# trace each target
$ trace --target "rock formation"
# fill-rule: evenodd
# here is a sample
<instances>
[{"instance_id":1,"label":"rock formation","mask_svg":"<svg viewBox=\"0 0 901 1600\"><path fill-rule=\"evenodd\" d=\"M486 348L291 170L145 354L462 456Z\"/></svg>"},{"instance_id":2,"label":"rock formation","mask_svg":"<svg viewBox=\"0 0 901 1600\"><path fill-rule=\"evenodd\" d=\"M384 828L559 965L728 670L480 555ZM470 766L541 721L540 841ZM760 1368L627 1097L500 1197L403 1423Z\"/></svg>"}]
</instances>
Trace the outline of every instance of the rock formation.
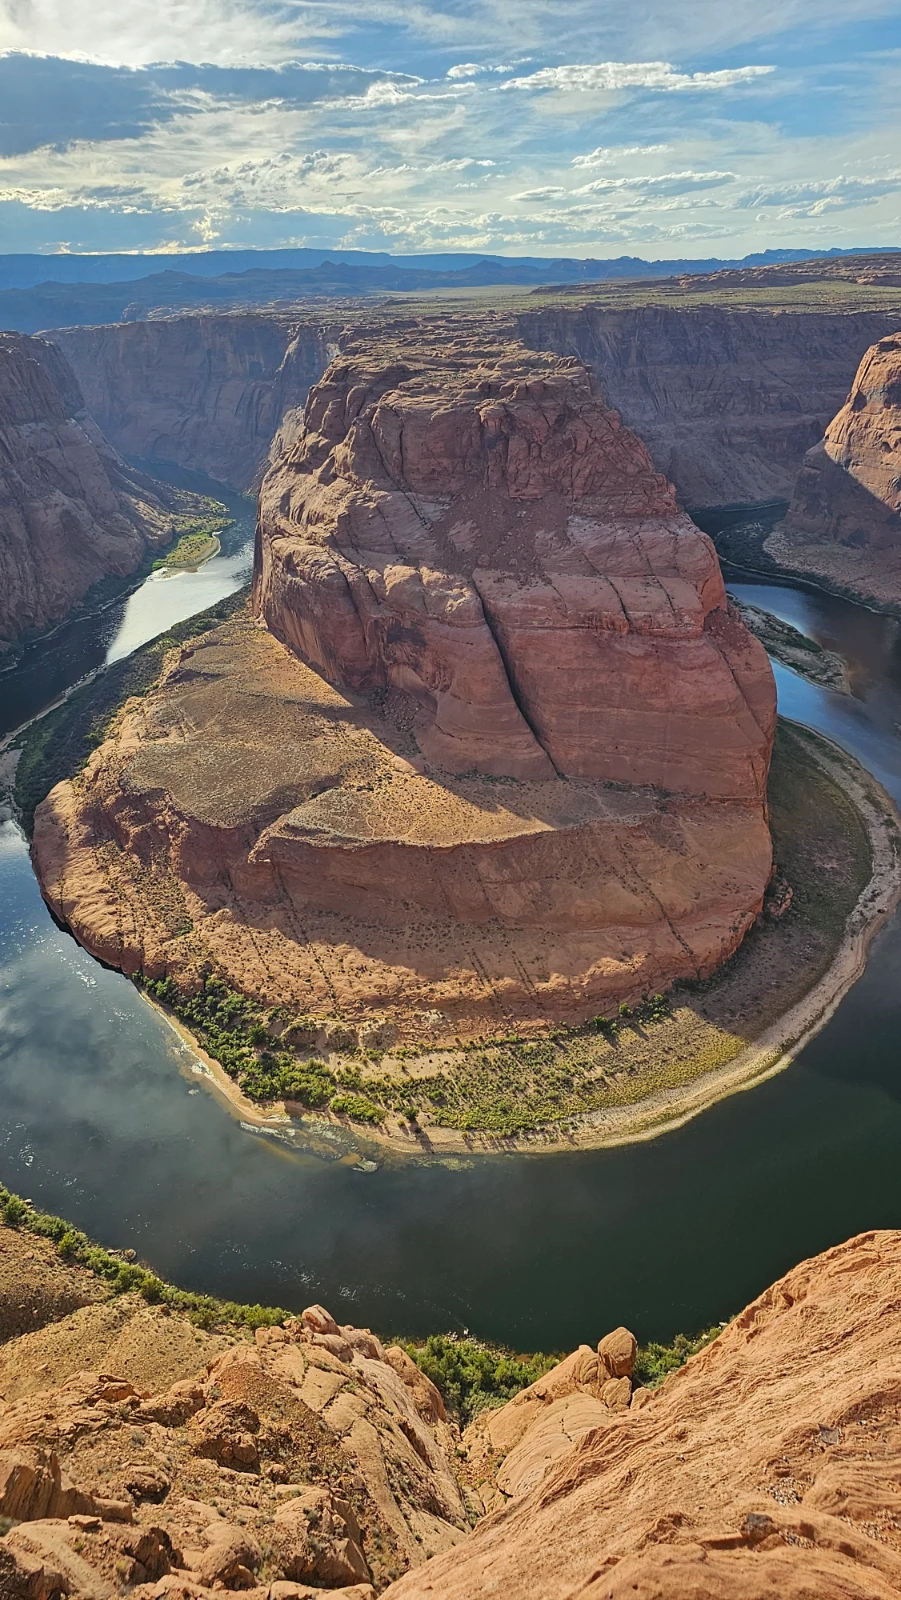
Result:
<instances>
[{"instance_id":1,"label":"rock formation","mask_svg":"<svg viewBox=\"0 0 901 1600\"><path fill-rule=\"evenodd\" d=\"M597 1384L590 1348L570 1359L569 1381L555 1399L555 1373L542 1380L548 1395L530 1402L522 1395L482 1425L481 1435L500 1446L489 1466L505 1505L481 1524L462 1547L404 1578L388 1591L392 1600L593 1600L753 1600L772 1593L784 1600L896 1600L901 1593L898 1470L901 1448L901 1313L897 1294L901 1241L898 1232L863 1235L796 1268L743 1311L714 1342L654 1391L637 1390L627 1408L606 1414L592 1394Z\"/></svg>"},{"instance_id":2,"label":"rock formation","mask_svg":"<svg viewBox=\"0 0 901 1600\"><path fill-rule=\"evenodd\" d=\"M868 346L898 329L899 310L833 313L803 309L780 311L655 305L622 310L586 301L582 306L554 305L516 315L517 333L530 348L576 355L592 368L603 397L647 444L656 467L674 483L683 504L696 507L789 498L805 452L815 445L847 395L855 371Z\"/></svg>"},{"instance_id":3,"label":"rock formation","mask_svg":"<svg viewBox=\"0 0 901 1600\"><path fill-rule=\"evenodd\" d=\"M238 314L184 316L106 326L62 329L48 335L64 352L79 380L89 409L108 439L126 455L148 461L171 462L242 489L251 487L287 411L303 405L309 389L325 369L338 330L319 324L292 324L284 315Z\"/></svg>"},{"instance_id":4,"label":"rock formation","mask_svg":"<svg viewBox=\"0 0 901 1600\"><path fill-rule=\"evenodd\" d=\"M234 622L173 657L160 690L127 713L75 785L60 785L38 811L33 853L46 897L89 949L129 971L168 972L190 986L211 965L256 999L362 1023L374 1010L417 1038L423 1013L438 1013L437 1034L451 1039L502 1019L583 1018L587 1009L714 969L736 946L760 909L772 861L764 797L775 715L774 683L764 651L728 607L713 547L682 513L639 442L598 399L581 364L478 339L479 323L454 347L446 328L412 330L396 348L365 346L334 364L308 400L304 436L268 473L261 495L254 603L270 632Z\"/></svg>"},{"instance_id":5,"label":"rock formation","mask_svg":"<svg viewBox=\"0 0 901 1600\"><path fill-rule=\"evenodd\" d=\"M648 305L624 309L591 302L581 285L554 304L496 320L498 333L519 338L530 348L577 356L593 370L603 397L649 447L655 466L673 482L684 505L708 505L789 497L805 452L816 444L845 397L866 347L898 328L898 311L826 312L799 307L790 311ZM288 412L286 443L293 444L305 396L342 344L342 327L351 331L365 320L375 333L375 310L366 306L294 322L282 312L242 312L164 318L110 326L60 329L49 335L67 353L95 419L116 448L131 456L175 462L244 488L255 481Z\"/></svg>"},{"instance_id":6,"label":"rock formation","mask_svg":"<svg viewBox=\"0 0 901 1600\"><path fill-rule=\"evenodd\" d=\"M148 546L168 542L172 535L171 493L132 470L112 450L86 411L82 396L66 360L52 344L24 335L0 333L0 650L25 632L41 629L66 614L98 580L108 575L126 576L138 566Z\"/></svg>"},{"instance_id":7,"label":"rock formation","mask_svg":"<svg viewBox=\"0 0 901 1600\"><path fill-rule=\"evenodd\" d=\"M901 332L877 342L864 356L847 401L829 425L822 441L805 455L786 520L767 543L766 550L784 564L818 575L885 604L901 604Z\"/></svg>"},{"instance_id":8,"label":"rock formation","mask_svg":"<svg viewBox=\"0 0 901 1600\"><path fill-rule=\"evenodd\" d=\"M364 1329L338 1325L320 1305L250 1337L231 1326L203 1334L180 1313L130 1296L46 1309L33 1331L0 1343L0 1517L13 1519L0 1541L0 1582L9 1600L51 1600L52 1595L110 1600L125 1587L140 1600L206 1600L240 1589L252 1600L372 1600L376 1593L403 1600L755 1600L770 1593L796 1600L897 1600L901 1593L898 1472L901 1447L901 1232L864 1234L789 1271L656 1390L634 1384L635 1339L625 1327L581 1347L502 1408L481 1412L463 1433L437 1390L405 1351ZM0 1227L0 1258L19 1262L18 1290L44 1278L54 1250L48 1241ZM0 1285L0 1327L17 1287ZM80 1277L68 1297L76 1304L83 1291Z\"/></svg>"}]
</instances>

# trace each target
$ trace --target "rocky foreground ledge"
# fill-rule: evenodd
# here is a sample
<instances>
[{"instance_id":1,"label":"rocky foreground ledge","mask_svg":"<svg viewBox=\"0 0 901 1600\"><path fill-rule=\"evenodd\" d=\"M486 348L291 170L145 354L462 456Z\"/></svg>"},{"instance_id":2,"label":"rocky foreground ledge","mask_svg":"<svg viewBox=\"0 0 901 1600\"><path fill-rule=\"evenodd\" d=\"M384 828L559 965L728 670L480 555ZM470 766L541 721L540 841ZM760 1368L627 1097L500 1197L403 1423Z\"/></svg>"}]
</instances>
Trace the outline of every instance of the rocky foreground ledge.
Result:
<instances>
[{"instance_id":1,"label":"rocky foreground ledge","mask_svg":"<svg viewBox=\"0 0 901 1600\"><path fill-rule=\"evenodd\" d=\"M901 1308L901 1232L867 1233L788 1272L657 1389L632 1385L635 1339L624 1327L576 1351L500 1409L483 1411L462 1431L439 1393L401 1345L386 1345L368 1330L338 1325L321 1306L252 1335L221 1326L204 1333L179 1312L128 1295L110 1300L88 1271L61 1263L47 1239L0 1227L0 1320L5 1334L20 1327L24 1297L35 1329L0 1342L0 1581L5 1599L204 1600L239 1590L251 1600L369 1600L381 1592L399 1600L652 1600L811 1600L897 1600L901 1593Z\"/></svg>"}]
</instances>

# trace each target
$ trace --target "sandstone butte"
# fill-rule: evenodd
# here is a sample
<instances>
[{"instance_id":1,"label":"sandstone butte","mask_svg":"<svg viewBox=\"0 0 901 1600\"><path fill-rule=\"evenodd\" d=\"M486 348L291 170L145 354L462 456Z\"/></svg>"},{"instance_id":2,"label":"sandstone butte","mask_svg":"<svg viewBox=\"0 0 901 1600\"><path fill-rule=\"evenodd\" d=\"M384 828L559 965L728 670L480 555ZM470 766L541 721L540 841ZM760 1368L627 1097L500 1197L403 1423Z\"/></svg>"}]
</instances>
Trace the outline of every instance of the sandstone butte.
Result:
<instances>
[{"instance_id":1,"label":"sandstone butte","mask_svg":"<svg viewBox=\"0 0 901 1600\"><path fill-rule=\"evenodd\" d=\"M108 575L124 576L136 570L148 547L171 539L171 492L129 468L109 445L89 415L70 367L55 346L38 338L0 332L0 650L26 631L42 629L67 614L95 582Z\"/></svg>"},{"instance_id":2,"label":"sandstone butte","mask_svg":"<svg viewBox=\"0 0 901 1600\"><path fill-rule=\"evenodd\" d=\"M901 335L881 339L864 354L847 401L830 424L822 441L805 455L785 522L767 540L766 550L784 565L819 576L887 606L901 605Z\"/></svg>"},{"instance_id":3,"label":"sandstone butte","mask_svg":"<svg viewBox=\"0 0 901 1600\"><path fill-rule=\"evenodd\" d=\"M262 489L253 597L260 624L232 623L175 654L159 691L127 711L77 782L56 788L37 813L33 854L47 899L92 952L129 971L167 972L189 985L209 965L260 1001L360 1021L376 1011L419 1038L423 1012L449 1037L507 1019L577 1018L594 1006L712 970L736 948L759 911L772 862L766 796L776 692L764 650L728 606L714 549L682 512L642 445L600 401L581 362L454 339L441 327L430 345L419 328L398 346L365 347L335 363L310 395L302 438L272 466Z\"/></svg>"},{"instance_id":4,"label":"sandstone butte","mask_svg":"<svg viewBox=\"0 0 901 1600\"><path fill-rule=\"evenodd\" d=\"M33 854L46 898L89 950L128 971L167 972L189 987L210 966L260 1002L360 1023L376 1013L416 1040L427 1016L437 1041L507 1021L578 1020L598 1007L712 970L735 949L759 912L772 864L765 790L775 717L774 682L764 650L728 606L714 548L683 513L641 444L599 399L581 362L459 336L457 324L414 330L337 360L309 396L302 436L270 469L261 491L254 587L257 622L232 622L174 654L158 691L128 708L78 780L57 787L37 813Z\"/></svg>"},{"instance_id":5,"label":"sandstone butte","mask_svg":"<svg viewBox=\"0 0 901 1600\"><path fill-rule=\"evenodd\" d=\"M320 1305L250 1338L227 1328L201 1334L183 1315L130 1296L110 1300L82 1268L61 1267L50 1242L0 1229L0 1517L0 1580L4 1599L207 1600L238 1590L252 1600L537 1600L897 1600L901 1593L901 1232L869 1232L792 1269L656 1390L632 1385L635 1339L625 1327L577 1350L502 1408L481 1413L463 1430L407 1352L364 1329L338 1324ZM30 1297L31 1332L19 1333L22 1295Z\"/></svg>"}]
</instances>

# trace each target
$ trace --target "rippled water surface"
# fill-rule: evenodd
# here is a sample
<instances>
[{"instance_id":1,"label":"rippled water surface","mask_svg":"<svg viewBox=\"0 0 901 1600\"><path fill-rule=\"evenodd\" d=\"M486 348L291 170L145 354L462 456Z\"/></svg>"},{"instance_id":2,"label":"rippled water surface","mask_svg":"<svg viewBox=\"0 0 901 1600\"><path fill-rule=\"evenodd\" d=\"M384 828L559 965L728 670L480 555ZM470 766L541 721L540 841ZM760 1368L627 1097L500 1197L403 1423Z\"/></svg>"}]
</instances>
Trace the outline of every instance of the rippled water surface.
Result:
<instances>
[{"instance_id":1,"label":"rippled water surface","mask_svg":"<svg viewBox=\"0 0 901 1600\"><path fill-rule=\"evenodd\" d=\"M317 1298L356 1322L412 1333L457 1326L525 1348L565 1348L623 1321L643 1337L662 1337L727 1317L792 1263L863 1228L901 1224L901 925L897 921L877 940L865 975L794 1067L765 1085L722 1102L685 1128L649 1143L611 1151L414 1163L376 1156L377 1171L355 1170L362 1143L339 1133L296 1150L246 1131L204 1086L191 1052L123 977L101 968L52 922L41 900L20 833L10 822L0 827L0 1175L5 1183L113 1245L134 1247L162 1273L190 1287L297 1308ZM737 580L735 593L793 623L845 657L851 666L854 697L830 695L777 668L781 709L846 744L901 800L901 641L898 624L841 601L793 587ZM221 556L196 575L156 579L100 622L72 624L0 681L3 719L13 727L75 679L236 587L249 569L252 518L246 507Z\"/></svg>"}]
</instances>

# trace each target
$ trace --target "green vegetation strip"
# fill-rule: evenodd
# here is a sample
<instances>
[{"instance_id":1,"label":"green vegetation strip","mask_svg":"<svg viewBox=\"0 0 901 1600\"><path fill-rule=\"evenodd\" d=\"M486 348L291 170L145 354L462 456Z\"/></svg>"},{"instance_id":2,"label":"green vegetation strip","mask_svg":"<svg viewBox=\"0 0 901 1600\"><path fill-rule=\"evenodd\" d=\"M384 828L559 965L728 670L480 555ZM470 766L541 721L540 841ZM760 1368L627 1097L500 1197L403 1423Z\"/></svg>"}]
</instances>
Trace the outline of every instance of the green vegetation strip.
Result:
<instances>
[{"instance_id":1,"label":"green vegetation strip","mask_svg":"<svg viewBox=\"0 0 901 1600\"><path fill-rule=\"evenodd\" d=\"M282 1324L291 1314L279 1308L239 1304L181 1290L166 1283L149 1269L92 1243L87 1236L57 1216L35 1209L30 1203L0 1185L0 1218L6 1225L51 1240L61 1260L86 1268L105 1283L112 1294L138 1293L149 1303L164 1305L182 1313L194 1324L208 1330L224 1326L253 1328Z\"/></svg>"},{"instance_id":2,"label":"green vegetation strip","mask_svg":"<svg viewBox=\"0 0 901 1600\"><path fill-rule=\"evenodd\" d=\"M233 522L224 505L214 500L202 500L200 514L191 515L183 514L173 518L173 532L177 543L153 563L153 570L196 566L213 554L218 549L218 535Z\"/></svg>"},{"instance_id":3,"label":"green vegetation strip","mask_svg":"<svg viewBox=\"0 0 901 1600\"><path fill-rule=\"evenodd\" d=\"M242 1304L181 1290L165 1282L145 1266L100 1247L61 1218L41 1210L0 1184L0 1221L8 1227L52 1241L61 1260L85 1268L102 1281L112 1295L137 1294L150 1304L165 1305L207 1331L227 1329L247 1330L284 1324L294 1314L281 1308ZM450 1414L464 1426L481 1410L501 1406L552 1368L563 1356L559 1353L515 1354L504 1347L453 1334L430 1335L424 1342L402 1341L404 1348L439 1390ZM632 1383L652 1388L722 1332L718 1325L693 1338L680 1334L668 1345L654 1342L639 1348Z\"/></svg>"}]
</instances>

